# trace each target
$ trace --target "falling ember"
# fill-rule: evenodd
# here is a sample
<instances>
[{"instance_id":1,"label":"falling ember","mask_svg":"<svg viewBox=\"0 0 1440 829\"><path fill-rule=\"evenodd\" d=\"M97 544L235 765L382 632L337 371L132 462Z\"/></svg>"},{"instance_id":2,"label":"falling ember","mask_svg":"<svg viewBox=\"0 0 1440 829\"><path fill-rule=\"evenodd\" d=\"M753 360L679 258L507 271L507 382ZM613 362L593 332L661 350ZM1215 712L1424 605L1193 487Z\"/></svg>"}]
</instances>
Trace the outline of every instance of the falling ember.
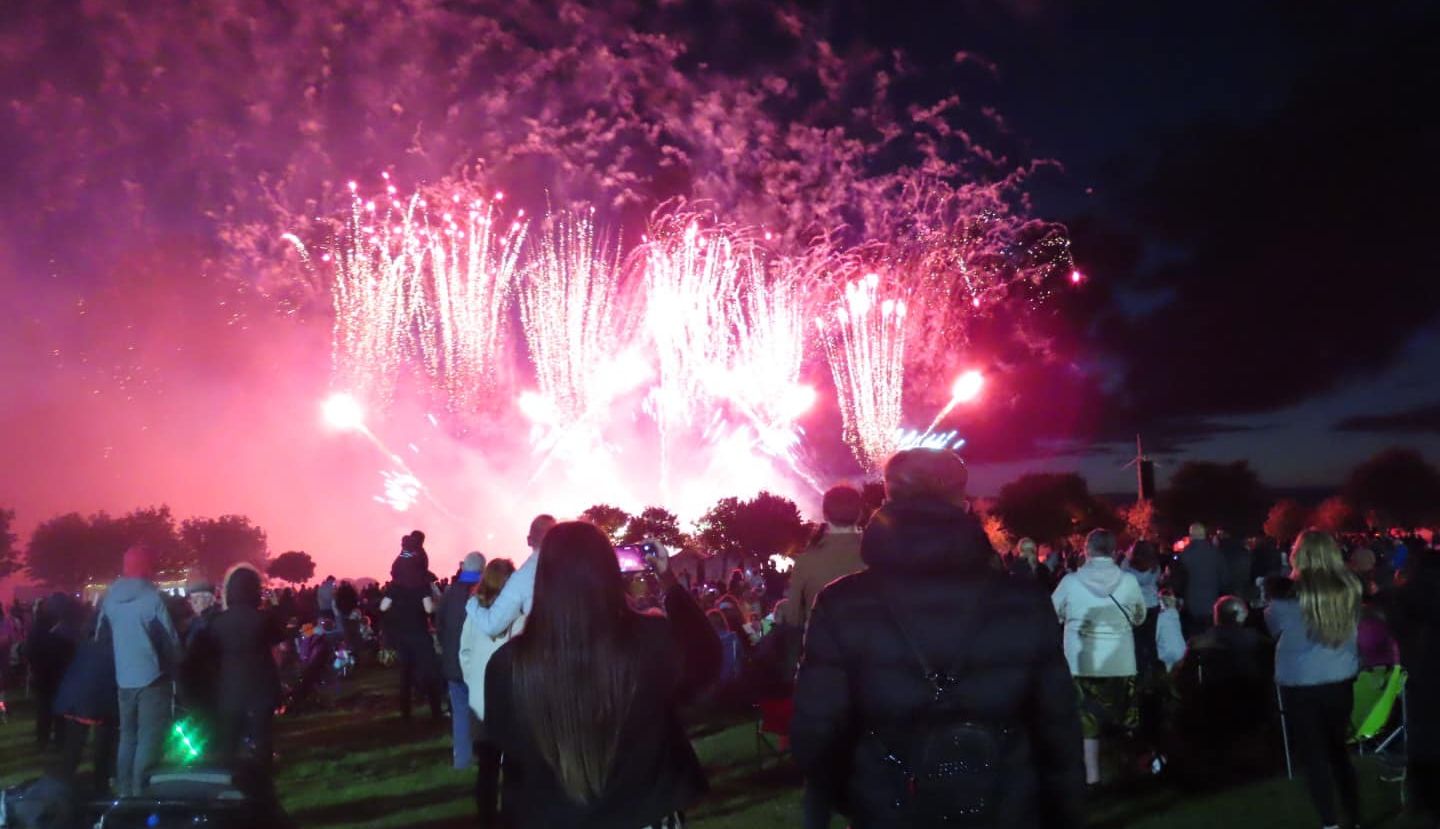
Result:
<instances>
[{"instance_id":1,"label":"falling ember","mask_svg":"<svg viewBox=\"0 0 1440 829\"><path fill-rule=\"evenodd\" d=\"M819 325L837 391L846 439L863 467L874 470L894 449L902 413L904 370L906 302L895 299L880 299L880 277L872 273L846 286L844 300L829 323L822 318Z\"/></svg>"},{"instance_id":2,"label":"falling ember","mask_svg":"<svg viewBox=\"0 0 1440 829\"><path fill-rule=\"evenodd\" d=\"M1083 281L1084 277L1083 273L1077 269L1070 271L1070 282L1077 285Z\"/></svg>"}]
</instances>

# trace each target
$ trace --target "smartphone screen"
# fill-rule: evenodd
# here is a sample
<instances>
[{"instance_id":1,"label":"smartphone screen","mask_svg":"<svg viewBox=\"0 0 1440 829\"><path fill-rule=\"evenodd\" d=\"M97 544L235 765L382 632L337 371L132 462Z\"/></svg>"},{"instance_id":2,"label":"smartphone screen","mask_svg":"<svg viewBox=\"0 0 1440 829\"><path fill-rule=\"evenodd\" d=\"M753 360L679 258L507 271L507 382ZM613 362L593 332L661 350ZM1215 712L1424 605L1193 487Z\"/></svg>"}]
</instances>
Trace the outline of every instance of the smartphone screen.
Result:
<instances>
[{"instance_id":1,"label":"smartphone screen","mask_svg":"<svg viewBox=\"0 0 1440 829\"><path fill-rule=\"evenodd\" d=\"M616 555L622 573L634 573L641 572L647 569L647 563L645 559L645 551L643 545L622 545L615 548Z\"/></svg>"}]
</instances>

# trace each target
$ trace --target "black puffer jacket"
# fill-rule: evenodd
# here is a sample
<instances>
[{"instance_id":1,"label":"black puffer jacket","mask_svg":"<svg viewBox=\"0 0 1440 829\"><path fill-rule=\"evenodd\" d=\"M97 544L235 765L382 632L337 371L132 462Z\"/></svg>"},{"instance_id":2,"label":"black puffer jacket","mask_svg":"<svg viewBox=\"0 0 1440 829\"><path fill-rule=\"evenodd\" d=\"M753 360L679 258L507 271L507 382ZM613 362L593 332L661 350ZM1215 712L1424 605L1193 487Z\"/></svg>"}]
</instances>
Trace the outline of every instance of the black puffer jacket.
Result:
<instances>
[{"instance_id":1,"label":"black puffer jacket","mask_svg":"<svg viewBox=\"0 0 1440 829\"><path fill-rule=\"evenodd\" d=\"M902 737L924 728L916 720L934 715L933 691L885 604L885 595L897 598L902 619L933 670L958 673L960 680L945 696L946 715L1009 727L1016 736L1005 741L999 764L1000 789L993 802L993 827L1081 827L1084 770L1076 695L1062 651L1060 629L1044 594L997 574L991 565L994 553L978 521L959 507L936 500L891 501L877 513L865 531L861 552L869 570L834 581L820 593L810 617L797 682L795 715L791 728L793 750L811 783L830 790L858 828L922 826L902 814L903 779L885 759L870 731Z\"/></svg>"}]
</instances>

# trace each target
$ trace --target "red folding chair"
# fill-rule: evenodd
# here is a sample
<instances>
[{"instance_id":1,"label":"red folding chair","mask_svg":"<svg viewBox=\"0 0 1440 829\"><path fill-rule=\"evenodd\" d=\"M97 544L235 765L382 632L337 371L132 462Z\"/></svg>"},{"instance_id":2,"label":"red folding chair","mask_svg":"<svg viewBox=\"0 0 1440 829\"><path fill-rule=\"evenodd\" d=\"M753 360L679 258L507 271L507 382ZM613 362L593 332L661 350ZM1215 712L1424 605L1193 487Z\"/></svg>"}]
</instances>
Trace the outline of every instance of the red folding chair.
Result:
<instances>
[{"instance_id":1,"label":"red folding chair","mask_svg":"<svg viewBox=\"0 0 1440 829\"><path fill-rule=\"evenodd\" d=\"M754 707L757 713L756 734L758 763L763 766L767 754L781 760L789 750L789 740L790 726L794 713L794 700L790 697L760 700Z\"/></svg>"}]
</instances>

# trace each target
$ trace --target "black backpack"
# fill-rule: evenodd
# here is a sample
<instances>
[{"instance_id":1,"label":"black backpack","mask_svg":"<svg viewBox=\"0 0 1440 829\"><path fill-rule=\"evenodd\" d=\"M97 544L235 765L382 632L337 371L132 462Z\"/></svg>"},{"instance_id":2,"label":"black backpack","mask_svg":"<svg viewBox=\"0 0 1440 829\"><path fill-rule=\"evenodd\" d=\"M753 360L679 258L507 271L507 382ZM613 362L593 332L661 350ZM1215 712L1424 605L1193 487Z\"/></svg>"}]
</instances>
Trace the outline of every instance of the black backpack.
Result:
<instances>
[{"instance_id":1,"label":"black backpack","mask_svg":"<svg viewBox=\"0 0 1440 829\"><path fill-rule=\"evenodd\" d=\"M993 823L1004 753L1016 729L1008 724L982 722L966 717L961 707L947 704L963 676L963 661L948 671L934 669L918 647L888 590L882 587L883 603L932 691L930 702L921 713L896 732L885 734L871 730L870 735L880 747L884 763L896 772L898 792L896 806L903 812L908 826L988 826ZM972 617L978 612L973 604L968 611Z\"/></svg>"}]
</instances>

